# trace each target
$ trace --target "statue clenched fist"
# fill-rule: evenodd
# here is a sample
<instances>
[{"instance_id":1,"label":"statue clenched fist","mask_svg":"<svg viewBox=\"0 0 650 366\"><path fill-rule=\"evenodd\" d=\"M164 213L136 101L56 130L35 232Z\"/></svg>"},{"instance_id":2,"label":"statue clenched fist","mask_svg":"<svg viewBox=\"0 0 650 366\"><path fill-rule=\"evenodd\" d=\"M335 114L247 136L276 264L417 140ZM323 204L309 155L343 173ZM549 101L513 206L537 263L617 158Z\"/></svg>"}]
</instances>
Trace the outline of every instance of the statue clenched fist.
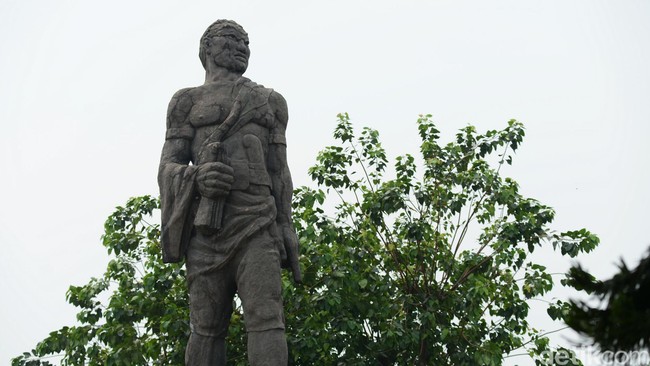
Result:
<instances>
[{"instance_id":1,"label":"statue clenched fist","mask_svg":"<svg viewBox=\"0 0 650 366\"><path fill-rule=\"evenodd\" d=\"M233 168L221 162L210 162L199 165L196 177L197 189L201 196L216 199L227 195L230 191L231 186L234 181Z\"/></svg>"}]
</instances>

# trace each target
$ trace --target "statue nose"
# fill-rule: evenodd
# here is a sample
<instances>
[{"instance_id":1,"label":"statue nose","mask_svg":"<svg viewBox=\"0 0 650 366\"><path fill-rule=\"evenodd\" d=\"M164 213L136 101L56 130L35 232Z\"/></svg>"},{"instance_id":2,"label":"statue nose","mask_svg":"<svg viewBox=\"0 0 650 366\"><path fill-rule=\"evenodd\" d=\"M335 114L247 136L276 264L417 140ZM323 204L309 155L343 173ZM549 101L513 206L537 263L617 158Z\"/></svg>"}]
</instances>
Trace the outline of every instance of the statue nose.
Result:
<instances>
[{"instance_id":1,"label":"statue nose","mask_svg":"<svg viewBox=\"0 0 650 366\"><path fill-rule=\"evenodd\" d=\"M236 42L236 47L239 51L244 52L245 52L248 50L248 46L246 44L244 40L238 40L240 41Z\"/></svg>"}]
</instances>

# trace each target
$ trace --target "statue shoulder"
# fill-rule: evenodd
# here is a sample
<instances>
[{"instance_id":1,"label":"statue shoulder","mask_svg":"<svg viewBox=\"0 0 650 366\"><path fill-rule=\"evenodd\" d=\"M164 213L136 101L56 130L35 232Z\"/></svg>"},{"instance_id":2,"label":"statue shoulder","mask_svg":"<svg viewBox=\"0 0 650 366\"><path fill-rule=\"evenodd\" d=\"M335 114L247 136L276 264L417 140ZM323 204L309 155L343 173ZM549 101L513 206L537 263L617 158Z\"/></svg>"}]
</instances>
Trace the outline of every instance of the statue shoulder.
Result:
<instances>
[{"instance_id":1,"label":"statue shoulder","mask_svg":"<svg viewBox=\"0 0 650 366\"><path fill-rule=\"evenodd\" d=\"M193 104L193 96L197 88L195 87L182 88L174 94L170 100L167 112L167 124L168 128L173 127L179 127L186 121Z\"/></svg>"},{"instance_id":2,"label":"statue shoulder","mask_svg":"<svg viewBox=\"0 0 650 366\"><path fill-rule=\"evenodd\" d=\"M281 94L276 91L272 90L269 96L269 104L273 111L275 116L276 121L281 125L286 126L288 119L288 110L287 103L285 99Z\"/></svg>"},{"instance_id":3,"label":"statue shoulder","mask_svg":"<svg viewBox=\"0 0 650 366\"><path fill-rule=\"evenodd\" d=\"M177 91L172 97L169 104L170 112L173 109L178 109L182 111L191 109L192 104L192 97L195 92L197 88L195 87L187 87L189 88L184 88Z\"/></svg>"}]
</instances>

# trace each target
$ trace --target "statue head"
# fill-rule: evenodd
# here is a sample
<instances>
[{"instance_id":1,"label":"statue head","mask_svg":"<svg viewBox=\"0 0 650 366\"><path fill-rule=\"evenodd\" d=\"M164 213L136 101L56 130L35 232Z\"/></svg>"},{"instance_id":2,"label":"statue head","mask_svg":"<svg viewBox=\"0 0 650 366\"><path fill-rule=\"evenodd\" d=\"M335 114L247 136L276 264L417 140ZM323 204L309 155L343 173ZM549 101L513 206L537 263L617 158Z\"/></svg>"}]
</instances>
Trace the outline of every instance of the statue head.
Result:
<instances>
[{"instance_id":1,"label":"statue head","mask_svg":"<svg viewBox=\"0 0 650 366\"><path fill-rule=\"evenodd\" d=\"M248 63L248 59L250 55L248 35L243 28L237 23L231 20L219 19L208 27L201 38L199 56L204 69L208 70L209 64L212 63L216 66L225 68L231 71L243 73L247 69Z\"/></svg>"}]
</instances>

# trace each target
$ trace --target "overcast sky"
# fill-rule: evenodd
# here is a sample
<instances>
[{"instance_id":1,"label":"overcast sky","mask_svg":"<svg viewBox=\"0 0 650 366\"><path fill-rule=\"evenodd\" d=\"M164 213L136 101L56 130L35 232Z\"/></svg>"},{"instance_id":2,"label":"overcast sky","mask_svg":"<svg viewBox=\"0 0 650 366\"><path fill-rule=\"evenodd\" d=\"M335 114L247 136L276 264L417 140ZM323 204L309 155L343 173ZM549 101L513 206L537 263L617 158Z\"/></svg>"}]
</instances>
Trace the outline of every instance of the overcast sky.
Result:
<instances>
[{"instance_id":1,"label":"overcast sky","mask_svg":"<svg viewBox=\"0 0 650 366\"><path fill-rule=\"evenodd\" d=\"M557 230L586 227L601 236L602 245L580 262L599 276L612 275L619 257L634 265L650 244L647 209L650 203L650 126L650 2L642 1L361 1L64 1L0 0L0 147L1 151L0 208L0 364L32 347L50 331L74 322L75 308L65 302L66 288L102 274L108 259L100 240L104 219L130 196L158 193L156 174L165 131L165 113L170 96L180 88L202 84L204 75L198 56L199 37L210 23L219 18L234 19L244 26L250 36L251 58L247 77L283 93L289 104L289 161L296 186L310 183L306 172L320 148L330 143L337 112L349 112L355 125L378 128L390 156L417 152L416 120L419 113L430 113L447 136L469 123L481 130L502 128L513 117L525 123L527 138L507 173L520 183L523 192L557 209ZM571 262L545 251L539 260L553 271L564 272ZM547 329L559 326L545 321L544 306L536 309L534 319ZM555 296L569 296L560 290Z\"/></svg>"}]
</instances>

